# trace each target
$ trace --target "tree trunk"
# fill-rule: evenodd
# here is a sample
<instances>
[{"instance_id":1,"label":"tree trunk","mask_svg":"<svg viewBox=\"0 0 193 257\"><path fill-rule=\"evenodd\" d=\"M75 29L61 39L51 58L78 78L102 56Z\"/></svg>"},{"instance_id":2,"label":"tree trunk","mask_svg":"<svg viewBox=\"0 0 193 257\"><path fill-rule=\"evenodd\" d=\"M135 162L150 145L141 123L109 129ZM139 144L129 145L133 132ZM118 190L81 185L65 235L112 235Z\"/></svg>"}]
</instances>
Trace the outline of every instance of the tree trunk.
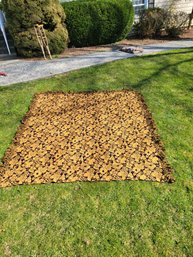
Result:
<instances>
[{"instance_id":1,"label":"tree trunk","mask_svg":"<svg viewBox=\"0 0 193 257\"><path fill-rule=\"evenodd\" d=\"M191 28L191 26L193 18L193 7L192 9L192 13L190 13L189 18L188 30L189 29Z\"/></svg>"}]
</instances>

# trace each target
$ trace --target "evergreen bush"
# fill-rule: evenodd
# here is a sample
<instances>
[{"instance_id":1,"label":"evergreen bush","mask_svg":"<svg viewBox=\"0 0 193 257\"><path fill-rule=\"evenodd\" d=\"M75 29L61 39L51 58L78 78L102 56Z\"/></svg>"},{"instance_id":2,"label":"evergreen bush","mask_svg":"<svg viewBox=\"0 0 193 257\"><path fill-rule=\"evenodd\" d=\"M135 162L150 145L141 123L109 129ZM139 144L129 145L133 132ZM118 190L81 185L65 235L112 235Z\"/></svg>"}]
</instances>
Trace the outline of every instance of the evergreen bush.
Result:
<instances>
[{"instance_id":1,"label":"evergreen bush","mask_svg":"<svg viewBox=\"0 0 193 257\"><path fill-rule=\"evenodd\" d=\"M68 41L68 33L64 23L65 19L64 11L60 4L58 0L4 0L2 1L7 20L8 29L13 38L15 47L17 52L19 56L28 57L37 56L42 55L41 50L39 45L35 34L34 25L39 24L43 24L48 39L50 50L52 54L57 54L62 52L66 48Z\"/></svg>"},{"instance_id":2,"label":"evergreen bush","mask_svg":"<svg viewBox=\"0 0 193 257\"><path fill-rule=\"evenodd\" d=\"M130 30L133 22L134 14L133 8L132 4L130 0L82 0L78 1L61 3L65 11L67 17L66 21L67 27L69 33L70 41L71 46L79 47L112 43L122 39L126 37Z\"/></svg>"}]
</instances>

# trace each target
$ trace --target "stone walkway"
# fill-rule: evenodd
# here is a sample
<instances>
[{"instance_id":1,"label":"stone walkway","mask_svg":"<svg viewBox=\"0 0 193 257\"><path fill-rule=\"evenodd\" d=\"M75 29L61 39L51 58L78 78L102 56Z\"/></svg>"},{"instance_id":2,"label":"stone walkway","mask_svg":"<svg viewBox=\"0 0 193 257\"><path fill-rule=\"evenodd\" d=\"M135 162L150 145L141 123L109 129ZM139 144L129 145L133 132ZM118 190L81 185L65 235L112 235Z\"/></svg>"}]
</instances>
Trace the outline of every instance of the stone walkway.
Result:
<instances>
[{"instance_id":1,"label":"stone walkway","mask_svg":"<svg viewBox=\"0 0 193 257\"><path fill-rule=\"evenodd\" d=\"M72 57L59 58L51 60L44 61L44 60L37 61L25 60L21 59L5 60L0 60L0 71L7 73L9 75L6 77L0 77L0 86L5 86L21 82L31 81L37 79L44 78L78 69L101 64L117 60L134 57L137 55L129 54L124 52L118 51L111 51L107 52L98 52L90 54ZM165 51L184 48L188 48L193 47L193 39L186 40L172 41L166 43L147 45L143 46L144 51L142 55L155 54L160 52Z\"/></svg>"}]
</instances>

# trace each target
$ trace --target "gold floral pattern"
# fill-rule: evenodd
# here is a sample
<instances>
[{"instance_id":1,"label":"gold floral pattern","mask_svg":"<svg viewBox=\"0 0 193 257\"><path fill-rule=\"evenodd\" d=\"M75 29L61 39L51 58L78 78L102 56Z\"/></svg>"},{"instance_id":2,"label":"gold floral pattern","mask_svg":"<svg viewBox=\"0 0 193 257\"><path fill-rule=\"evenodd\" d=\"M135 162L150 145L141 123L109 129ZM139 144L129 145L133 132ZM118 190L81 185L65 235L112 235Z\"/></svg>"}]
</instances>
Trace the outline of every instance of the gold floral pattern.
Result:
<instances>
[{"instance_id":1,"label":"gold floral pattern","mask_svg":"<svg viewBox=\"0 0 193 257\"><path fill-rule=\"evenodd\" d=\"M0 168L0 187L4 187L21 184L36 184L56 182L91 181L134 180L143 180L163 182L172 182L171 170L165 158L163 147L157 134L153 120L142 97L139 93L131 91L112 91L110 92L78 93L63 93L59 92L55 93L50 92L46 93L42 93L35 96L30 109L26 115L17 133L14 141L6 153L3 160L3 164Z\"/></svg>"}]
</instances>

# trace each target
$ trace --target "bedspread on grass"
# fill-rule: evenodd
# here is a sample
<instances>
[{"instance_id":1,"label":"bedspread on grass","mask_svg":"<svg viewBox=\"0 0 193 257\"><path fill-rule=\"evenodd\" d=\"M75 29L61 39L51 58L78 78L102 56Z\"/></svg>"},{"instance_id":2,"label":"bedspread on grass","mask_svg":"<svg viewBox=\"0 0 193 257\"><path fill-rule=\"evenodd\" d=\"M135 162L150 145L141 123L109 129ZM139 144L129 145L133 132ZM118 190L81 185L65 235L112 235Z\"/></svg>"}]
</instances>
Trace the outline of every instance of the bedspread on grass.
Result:
<instances>
[{"instance_id":1,"label":"bedspread on grass","mask_svg":"<svg viewBox=\"0 0 193 257\"><path fill-rule=\"evenodd\" d=\"M95 67L88 68L47 79L17 85L9 87L0 88L0 158L10 144L20 122L26 112L35 93L49 91L79 91L132 89L140 91L143 95L152 113L162 140L165 145L167 157L174 171L176 182L172 184L163 184L147 182L114 182L58 184L14 187L0 190L0 256L104 256L181 256L191 256L193 249L193 205L193 163L192 156L193 148L192 144L193 130L192 118L193 96L193 51L184 49L179 51L119 61Z\"/></svg>"}]
</instances>

